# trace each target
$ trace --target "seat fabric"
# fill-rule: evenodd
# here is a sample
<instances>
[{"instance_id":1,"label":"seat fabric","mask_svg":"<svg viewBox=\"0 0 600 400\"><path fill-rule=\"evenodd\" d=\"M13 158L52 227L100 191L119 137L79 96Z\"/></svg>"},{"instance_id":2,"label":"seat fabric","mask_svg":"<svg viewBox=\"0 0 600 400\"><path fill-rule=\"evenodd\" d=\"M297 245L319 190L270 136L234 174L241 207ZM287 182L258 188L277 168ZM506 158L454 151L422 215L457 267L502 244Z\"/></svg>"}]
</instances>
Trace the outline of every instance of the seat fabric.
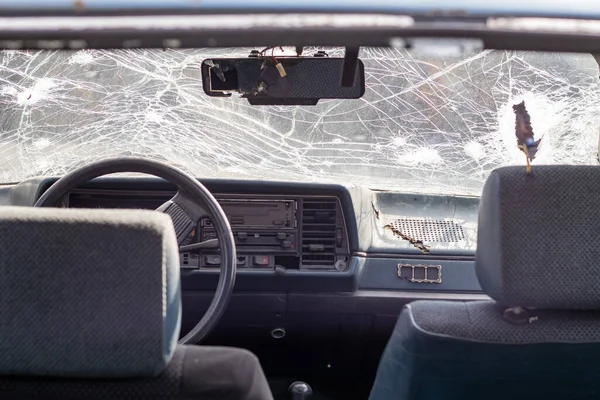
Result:
<instances>
[{"instance_id":1,"label":"seat fabric","mask_svg":"<svg viewBox=\"0 0 600 400\"><path fill-rule=\"evenodd\" d=\"M400 316L380 362L376 380L370 396L372 400L436 400L597 399L600 392L600 313L593 311L542 311L535 313L532 322L522 325L512 324L501 316L505 308L493 302L461 302L419 301L407 305Z\"/></svg>"},{"instance_id":2,"label":"seat fabric","mask_svg":"<svg viewBox=\"0 0 600 400\"><path fill-rule=\"evenodd\" d=\"M157 212L142 210L103 210L34 208L28 207L0 207L0 355L0 375L29 375L75 377L132 377L155 376L165 369L175 348L179 334L181 314L179 256L173 226L170 217Z\"/></svg>"}]
</instances>

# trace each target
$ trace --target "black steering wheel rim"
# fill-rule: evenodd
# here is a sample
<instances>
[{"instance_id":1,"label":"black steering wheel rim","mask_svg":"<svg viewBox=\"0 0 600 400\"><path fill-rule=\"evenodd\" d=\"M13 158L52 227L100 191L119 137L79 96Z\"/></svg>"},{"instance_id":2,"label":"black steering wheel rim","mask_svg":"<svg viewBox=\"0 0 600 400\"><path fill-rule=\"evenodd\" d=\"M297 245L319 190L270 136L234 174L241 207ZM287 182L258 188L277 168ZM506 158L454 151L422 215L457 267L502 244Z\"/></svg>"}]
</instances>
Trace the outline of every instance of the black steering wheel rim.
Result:
<instances>
[{"instance_id":1,"label":"black steering wheel rim","mask_svg":"<svg viewBox=\"0 0 600 400\"><path fill-rule=\"evenodd\" d=\"M207 214L210 218L217 233L221 255L221 271L215 294L208 309L203 317L194 328L179 340L179 344L198 343L212 330L223 314L229 301L234 286L236 273L236 250L233 234L227 218L222 208L208 189L192 176L179 169L164 163L144 159L130 158L120 158L104 160L90 164L65 175L48 188L36 202L34 207L55 207L61 199L71 191L90 180L108 174L127 172L142 173L153 175L164 179L178 187L178 193L170 201L183 197L189 203L191 199L200 208L206 209Z\"/></svg>"}]
</instances>

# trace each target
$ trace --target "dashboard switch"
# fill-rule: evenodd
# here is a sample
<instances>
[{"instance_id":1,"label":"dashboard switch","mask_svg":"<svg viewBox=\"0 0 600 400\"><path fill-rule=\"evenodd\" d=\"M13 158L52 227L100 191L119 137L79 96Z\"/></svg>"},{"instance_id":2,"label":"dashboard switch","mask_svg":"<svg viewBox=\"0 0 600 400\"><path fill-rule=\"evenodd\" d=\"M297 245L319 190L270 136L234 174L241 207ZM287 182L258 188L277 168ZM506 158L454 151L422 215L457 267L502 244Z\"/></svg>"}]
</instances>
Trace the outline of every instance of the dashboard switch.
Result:
<instances>
[{"instance_id":1,"label":"dashboard switch","mask_svg":"<svg viewBox=\"0 0 600 400\"><path fill-rule=\"evenodd\" d=\"M221 263L221 259L220 255L206 255L205 257L205 261L206 265L220 265Z\"/></svg>"},{"instance_id":2,"label":"dashboard switch","mask_svg":"<svg viewBox=\"0 0 600 400\"><path fill-rule=\"evenodd\" d=\"M258 266L268 266L270 262L269 256L261 255L256 255L258 256L253 256L253 265Z\"/></svg>"},{"instance_id":3,"label":"dashboard switch","mask_svg":"<svg viewBox=\"0 0 600 400\"><path fill-rule=\"evenodd\" d=\"M288 240L284 240L282 243L282 247L285 248L291 248L292 246L292 242Z\"/></svg>"},{"instance_id":4,"label":"dashboard switch","mask_svg":"<svg viewBox=\"0 0 600 400\"><path fill-rule=\"evenodd\" d=\"M239 240L243 240L247 239L247 233L245 232L238 232L238 234L237 235Z\"/></svg>"},{"instance_id":5,"label":"dashboard switch","mask_svg":"<svg viewBox=\"0 0 600 400\"><path fill-rule=\"evenodd\" d=\"M284 240L286 237L286 233L284 232L279 232L276 234L276 238L279 240Z\"/></svg>"}]
</instances>

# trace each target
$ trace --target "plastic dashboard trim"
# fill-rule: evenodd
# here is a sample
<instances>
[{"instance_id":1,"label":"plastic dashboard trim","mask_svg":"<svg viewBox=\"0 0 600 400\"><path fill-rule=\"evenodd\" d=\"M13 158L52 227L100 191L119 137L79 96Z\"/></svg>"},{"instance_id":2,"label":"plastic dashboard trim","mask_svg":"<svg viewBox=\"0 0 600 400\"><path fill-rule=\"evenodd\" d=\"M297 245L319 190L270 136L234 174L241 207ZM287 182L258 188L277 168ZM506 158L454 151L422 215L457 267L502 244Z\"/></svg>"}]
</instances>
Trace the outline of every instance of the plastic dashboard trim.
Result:
<instances>
[{"instance_id":1,"label":"plastic dashboard trim","mask_svg":"<svg viewBox=\"0 0 600 400\"><path fill-rule=\"evenodd\" d=\"M318 292L353 292L357 290L364 265L358 257L351 257L348 270L343 272L331 271L286 270L284 274L273 271L238 269L236 280L236 291L261 292L279 291L288 292L303 292L307 293ZM205 291L212 290L218 279L218 270L182 270L182 291Z\"/></svg>"},{"instance_id":2,"label":"plastic dashboard trim","mask_svg":"<svg viewBox=\"0 0 600 400\"><path fill-rule=\"evenodd\" d=\"M330 196L337 197L340 201L347 229L349 245L349 252L352 253L359 248L356 219L351 196L347 188L341 185L297 182L286 182L247 180L198 179L213 193L231 195L237 194L252 195L277 195L318 196ZM160 191L176 190L175 186L162 179L157 178L111 177L102 177L93 180L80 187L84 189L129 190L134 186L137 190ZM41 178L28 180L11 188L10 195L10 203L14 205L32 206L42 193L50 187L58 178Z\"/></svg>"},{"instance_id":3,"label":"plastic dashboard trim","mask_svg":"<svg viewBox=\"0 0 600 400\"><path fill-rule=\"evenodd\" d=\"M435 254L430 255L408 254L400 248L398 252L360 251L357 222L358 212L362 212L365 203L370 204L367 190L350 189L341 185L311 183L205 179L200 181L210 190L223 195L232 194L267 195L334 196L339 199L348 231L348 238L351 256L348 270L344 272L308 271L286 270L283 274L272 271L257 271L239 270L235 290L256 293L274 291L294 293L340 293L368 291L396 293L442 293L455 294L482 293L474 273L474 257L469 255ZM89 182L80 189L91 189L135 191L175 191L175 187L162 179L145 177L102 177ZM442 263L444 284L412 284L400 281L396 273L398 262L415 263ZM11 205L31 206L41 194L54 182L57 178L34 178L13 186L0 188ZM208 270L182 270L183 290L188 292L213 291L216 283L217 272ZM364 224L361 224L363 239L369 240ZM365 220L365 215L361 214L361 220ZM452 263L457 268L449 268ZM454 277L450 280L450 270Z\"/></svg>"}]
</instances>

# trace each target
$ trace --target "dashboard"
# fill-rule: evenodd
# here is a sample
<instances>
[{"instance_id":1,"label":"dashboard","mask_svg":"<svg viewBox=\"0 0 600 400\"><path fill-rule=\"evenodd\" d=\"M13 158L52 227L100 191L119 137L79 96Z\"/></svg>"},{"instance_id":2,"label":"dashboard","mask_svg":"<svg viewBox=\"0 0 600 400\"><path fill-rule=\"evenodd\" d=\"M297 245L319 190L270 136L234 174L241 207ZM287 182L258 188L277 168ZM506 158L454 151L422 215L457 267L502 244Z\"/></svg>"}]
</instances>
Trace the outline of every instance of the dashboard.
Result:
<instances>
[{"instance_id":1,"label":"dashboard","mask_svg":"<svg viewBox=\"0 0 600 400\"><path fill-rule=\"evenodd\" d=\"M223 207L234 233L238 267L234 291L227 310L215 332L217 336L254 337L273 340L272 332L285 330L287 336L303 339L310 335L336 340L344 329L359 330L369 337L387 339L403 306L410 301L422 299L470 300L487 299L477 281L474 265L478 198L434 196L375 191L366 188L327 184L207 179L202 181ZM155 209L173 196L177 188L161 179L141 177L105 177L93 180L73 191L63 201L62 207L83 208L136 208ZM219 277L220 255L213 250L181 253L182 295L183 302L182 331L191 328L203 315L209 305ZM0 205L32 206L42 193L55 182L57 178L35 178L13 185L0 187ZM210 218L203 218L185 241L189 244L215 237ZM427 254L396 234L390 227L402 230L429 245Z\"/></svg>"},{"instance_id":2,"label":"dashboard","mask_svg":"<svg viewBox=\"0 0 600 400\"><path fill-rule=\"evenodd\" d=\"M244 269L277 271L281 274L288 270L342 271L347 271L350 256L347 229L340 201L337 197L323 195L316 196L230 194L215 194L226 215L233 231L237 252L237 268ZM111 190L93 189L80 189L71 192L64 206L72 208L140 208L155 209L172 197L175 192L154 191L141 193L134 190L116 192ZM221 259L217 249L194 252L185 252L180 255L182 269L188 270L221 268ZM217 235L210 218L206 217L201 220L181 245L188 245L212 239L217 239Z\"/></svg>"}]
</instances>

